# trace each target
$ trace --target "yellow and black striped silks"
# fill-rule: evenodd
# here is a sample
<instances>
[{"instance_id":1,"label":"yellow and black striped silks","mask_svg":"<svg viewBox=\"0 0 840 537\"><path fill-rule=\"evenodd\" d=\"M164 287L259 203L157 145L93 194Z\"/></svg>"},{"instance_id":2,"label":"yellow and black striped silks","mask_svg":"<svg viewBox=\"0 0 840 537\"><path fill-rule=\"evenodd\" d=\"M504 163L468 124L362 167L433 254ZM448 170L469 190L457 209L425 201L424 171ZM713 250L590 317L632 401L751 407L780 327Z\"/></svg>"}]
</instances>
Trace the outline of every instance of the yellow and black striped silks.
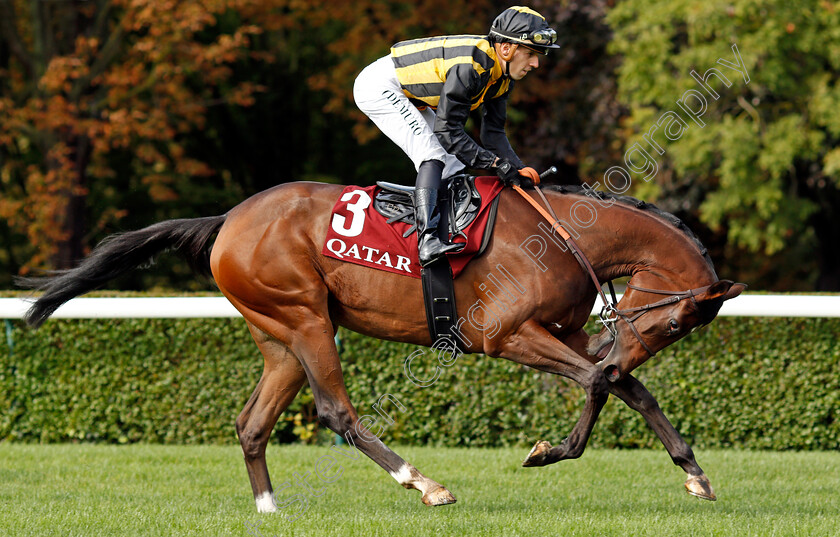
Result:
<instances>
[{"instance_id":1,"label":"yellow and black striped silks","mask_svg":"<svg viewBox=\"0 0 840 537\"><path fill-rule=\"evenodd\" d=\"M434 132L444 149L467 165L489 170L497 156L508 159L522 167L504 132L507 97L514 85L511 79L503 75L502 68L492 45L485 36L457 35L418 39L398 43L392 47L391 54L402 89L408 99L420 109L430 107L436 111ZM484 104L483 111L481 139L485 147L480 146L466 134L464 127L471 111Z\"/></svg>"},{"instance_id":2,"label":"yellow and black striped silks","mask_svg":"<svg viewBox=\"0 0 840 537\"><path fill-rule=\"evenodd\" d=\"M453 75L463 88L459 93L469 98L471 110L477 109L486 99L501 97L509 91L512 81L508 78L504 77L494 49L485 36L459 35L425 38L401 42L392 47L391 52L399 80L405 94L416 106L437 108L447 79Z\"/></svg>"}]
</instances>

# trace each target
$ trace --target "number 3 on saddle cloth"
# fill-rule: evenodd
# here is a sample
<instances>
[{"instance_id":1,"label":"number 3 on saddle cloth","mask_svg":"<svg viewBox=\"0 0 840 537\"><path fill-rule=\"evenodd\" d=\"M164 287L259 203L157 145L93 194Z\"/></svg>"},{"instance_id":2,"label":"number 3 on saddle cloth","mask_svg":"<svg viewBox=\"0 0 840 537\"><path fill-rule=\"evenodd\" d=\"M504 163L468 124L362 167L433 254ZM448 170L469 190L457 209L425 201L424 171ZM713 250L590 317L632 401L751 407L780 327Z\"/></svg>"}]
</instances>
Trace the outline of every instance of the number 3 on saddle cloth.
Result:
<instances>
[{"instance_id":1,"label":"number 3 on saddle cloth","mask_svg":"<svg viewBox=\"0 0 840 537\"><path fill-rule=\"evenodd\" d=\"M343 190L333 210L327 235L322 251L322 255L348 262L416 278L421 278L412 200L414 188L380 182L377 186L366 187L348 186ZM447 205L445 218L440 219L449 223L451 242L467 242L461 251L447 255L453 278L459 275L471 259L483 251L491 235L500 193L503 186L496 177L473 177L459 174L449 181L449 196L454 202Z\"/></svg>"}]
</instances>

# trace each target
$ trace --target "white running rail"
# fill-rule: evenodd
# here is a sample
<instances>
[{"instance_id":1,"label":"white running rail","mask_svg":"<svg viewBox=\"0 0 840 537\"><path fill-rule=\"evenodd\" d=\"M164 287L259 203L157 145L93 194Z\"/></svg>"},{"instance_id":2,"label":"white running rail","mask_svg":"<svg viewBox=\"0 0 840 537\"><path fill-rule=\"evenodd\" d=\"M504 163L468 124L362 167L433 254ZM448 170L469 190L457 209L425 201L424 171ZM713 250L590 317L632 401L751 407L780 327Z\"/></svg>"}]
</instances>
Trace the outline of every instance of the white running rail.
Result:
<instances>
[{"instance_id":1,"label":"white running rail","mask_svg":"<svg viewBox=\"0 0 840 537\"><path fill-rule=\"evenodd\" d=\"M53 314L53 318L105 319L110 318L230 318L239 316L237 310L223 297L123 297L117 298L76 298L63 305ZM840 295L761 295L745 294L724 303L719 315L726 316L769 317L840 317ZM0 319L21 319L31 303L26 299L15 298L0 298ZM593 314L597 314L601 308L599 301L593 309Z\"/></svg>"}]
</instances>

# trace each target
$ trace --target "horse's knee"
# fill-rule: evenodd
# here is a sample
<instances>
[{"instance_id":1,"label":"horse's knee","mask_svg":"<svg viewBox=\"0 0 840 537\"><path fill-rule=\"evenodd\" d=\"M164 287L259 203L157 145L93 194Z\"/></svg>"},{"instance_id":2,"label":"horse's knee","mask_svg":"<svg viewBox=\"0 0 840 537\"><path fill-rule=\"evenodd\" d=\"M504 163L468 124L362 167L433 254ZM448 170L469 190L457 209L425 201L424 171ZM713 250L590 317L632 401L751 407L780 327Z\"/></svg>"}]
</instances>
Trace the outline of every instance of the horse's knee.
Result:
<instances>
[{"instance_id":1,"label":"horse's knee","mask_svg":"<svg viewBox=\"0 0 840 537\"><path fill-rule=\"evenodd\" d=\"M656 400L651 396L647 397L643 397L635 400L633 408L637 411L644 414L648 414L660 411L659 406Z\"/></svg>"},{"instance_id":2,"label":"horse's knee","mask_svg":"<svg viewBox=\"0 0 840 537\"><path fill-rule=\"evenodd\" d=\"M603 372L600 369L596 368L588 378L584 388L587 393L587 395L593 399L593 401L606 401L610 392L610 384Z\"/></svg>"},{"instance_id":3,"label":"horse's knee","mask_svg":"<svg viewBox=\"0 0 840 537\"><path fill-rule=\"evenodd\" d=\"M649 415L660 412L659 406L655 398L645 390L630 389L629 390L617 388L616 395L622 398L631 409L644 415Z\"/></svg>"}]
</instances>

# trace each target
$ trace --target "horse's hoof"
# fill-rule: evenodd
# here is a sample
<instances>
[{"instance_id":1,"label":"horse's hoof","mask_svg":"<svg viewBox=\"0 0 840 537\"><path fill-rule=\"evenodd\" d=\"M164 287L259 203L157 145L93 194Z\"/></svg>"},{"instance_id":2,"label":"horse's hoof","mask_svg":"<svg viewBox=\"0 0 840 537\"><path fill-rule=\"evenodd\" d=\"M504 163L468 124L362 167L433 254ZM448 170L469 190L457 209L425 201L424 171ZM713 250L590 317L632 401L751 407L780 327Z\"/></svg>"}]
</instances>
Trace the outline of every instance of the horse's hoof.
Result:
<instances>
[{"instance_id":1,"label":"horse's hoof","mask_svg":"<svg viewBox=\"0 0 840 537\"><path fill-rule=\"evenodd\" d=\"M440 487L423 495L422 500L425 505L430 506L440 506L455 503L456 499L445 487Z\"/></svg>"},{"instance_id":2,"label":"horse's hoof","mask_svg":"<svg viewBox=\"0 0 840 537\"><path fill-rule=\"evenodd\" d=\"M552 447L550 443L546 441L538 441L524 460L522 464L523 467L536 467L548 465L547 457Z\"/></svg>"},{"instance_id":3,"label":"horse's hoof","mask_svg":"<svg viewBox=\"0 0 840 537\"><path fill-rule=\"evenodd\" d=\"M688 493L699 498L712 501L716 501L716 497L709 480L704 474L697 476L689 476L685 483L685 487Z\"/></svg>"}]
</instances>

